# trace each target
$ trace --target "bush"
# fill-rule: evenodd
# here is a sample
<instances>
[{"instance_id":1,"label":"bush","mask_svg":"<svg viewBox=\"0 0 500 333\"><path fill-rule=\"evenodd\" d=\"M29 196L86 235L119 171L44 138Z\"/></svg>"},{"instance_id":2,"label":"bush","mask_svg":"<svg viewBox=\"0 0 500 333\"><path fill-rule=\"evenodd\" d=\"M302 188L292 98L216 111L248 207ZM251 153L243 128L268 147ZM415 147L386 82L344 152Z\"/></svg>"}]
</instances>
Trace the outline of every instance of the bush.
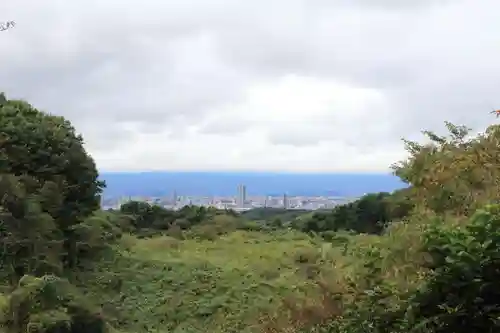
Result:
<instances>
[{"instance_id":1,"label":"bush","mask_svg":"<svg viewBox=\"0 0 500 333\"><path fill-rule=\"evenodd\" d=\"M472 138L469 135L469 129L465 126L457 126L447 122L446 126L449 132L447 136L441 136L429 131L423 132L431 142L424 144L405 140L406 148L410 155L408 159L392 165L396 175L411 186L410 197L415 204L440 214L450 213L468 216L476 210L486 204L500 200L500 192L495 184L500 177L500 125L491 125L484 133Z\"/></svg>"},{"instance_id":2,"label":"bush","mask_svg":"<svg viewBox=\"0 0 500 333\"><path fill-rule=\"evenodd\" d=\"M272 229L264 223L266 222L264 221L243 221L238 227L239 230L252 231L269 231Z\"/></svg>"},{"instance_id":3,"label":"bush","mask_svg":"<svg viewBox=\"0 0 500 333\"><path fill-rule=\"evenodd\" d=\"M101 214L95 214L87 218L82 222L72 227L76 244L75 248L77 256L78 264L79 269L89 266L96 260L100 259L107 254L112 254L112 249L111 244L113 244L122 237L122 230L114 224L112 220Z\"/></svg>"},{"instance_id":4,"label":"bush","mask_svg":"<svg viewBox=\"0 0 500 333\"><path fill-rule=\"evenodd\" d=\"M194 227L187 233L188 237L193 238L208 240L215 240L221 236L237 230L241 222L238 218L228 215L216 215L211 219Z\"/></svg>"},{"instance_id":5,"label":"bush","mask_svg":"<svg viewBox=\"0 0 500 333\"><path fill-rule=\"evenodd\" d=\"M336 206L332 211L321 211L312 213L310 216L304 216L292 221L291 225L293 228L312 233L319 233L328 231L335 232L342 230L351 230L358 233L380 234L385 228L388 223L392 221L397 221L408 216L414 208L414 205L409 201L406 188L395 192L391 194L383 192L366 195L355 201L347 204Z\"/></svg>"},{"instance_id":6,"label":"bush","mask_svg":"<svg viewBox=\"0 0 500 333\"><path fill-rule=\"evenodd\" d=\"M61 264L63 236L54 219L46 211L43 189L33 191L32 187L37 187L38 182L30 177L19 177L11 175L0 174L0 265L2 269L2 275L9 279L12 285L17 284L19 278L28 272L39 275L52 273L59 274L62 270Z\"/></svg>"},{"instance_id":7,"label":"bush","mask_svg":"<svg viewBox=\"0 0 500 333\"><path fill-rule=\"evenodd\" d=\"M38 278L31 276L24 276L19 282L18 286L9 297L4 325L12 332L57 333L85 333L89 332L102 333L107 331L106 326L98 308L93 307L68 281L54 276L45 276Z\"/></svg>"},{"instance_id":8,"label":"bush","mask_svg":"<svg viewBox=\"0 0 500 333\"><path fill-rule=\"evenodd\" d=\"M349 288L339 295L342 302L343 311L340 315L331 319L330 323L322 328L325 332L338 333L384 332L389 333L441 333L500 332L500 270L500 205L490 205L477 211L465 226L451 225L438 218L431 222L424 233L424 250L429 256L427 266L428 270L421 282L416 288L403 290L395 285L392 280L384 279L383 263L384 259L379 246L372 246L360 250L359 260L363 262L362 275L353 279Z\"/></svg>"},{"instance_id":9,"label":"bush","mask_svg":"<svg viewBox=\"0 0 500 333\"><path fill-rule=\"evenodd\" d=\"M411 301L410 318L417 326L424 326L428 332L452 332L456 333L467 332L500 332L500 326L500 269L500 205L489 205L475 213L470 224L462 228L449 229L439 225L434 225L427 234L426 245L428 251L432 258L430 265L432 274L428 277L428 282L415 294Z\"/></svg>"}]
</instances>

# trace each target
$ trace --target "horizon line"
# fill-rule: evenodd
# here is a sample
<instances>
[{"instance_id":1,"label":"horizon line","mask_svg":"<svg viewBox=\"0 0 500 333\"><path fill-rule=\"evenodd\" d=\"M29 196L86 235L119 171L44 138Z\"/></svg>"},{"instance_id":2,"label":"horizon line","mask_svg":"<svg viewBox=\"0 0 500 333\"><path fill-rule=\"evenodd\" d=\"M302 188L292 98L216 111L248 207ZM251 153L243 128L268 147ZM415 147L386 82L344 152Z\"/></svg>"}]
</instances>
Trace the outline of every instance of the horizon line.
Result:
<instances>
[{"instance_id":1,"label":"horizon line","mask_svg":"<svg viewBox=\"0 0 500 333\"><path fill-rule=\"evenodd\" d=\"M344 174L357 175L355 174L370 175L393 175L392 171L280 171L272 170L268 171L264 170L137 170L129 171L107 170L99 170L99 173L108 174L140 174L163 173L180 173L191 174L195 173L202 174L244 174L242 173L251 174L310 174L321 175Z\"/></svg>"}]
</instances>

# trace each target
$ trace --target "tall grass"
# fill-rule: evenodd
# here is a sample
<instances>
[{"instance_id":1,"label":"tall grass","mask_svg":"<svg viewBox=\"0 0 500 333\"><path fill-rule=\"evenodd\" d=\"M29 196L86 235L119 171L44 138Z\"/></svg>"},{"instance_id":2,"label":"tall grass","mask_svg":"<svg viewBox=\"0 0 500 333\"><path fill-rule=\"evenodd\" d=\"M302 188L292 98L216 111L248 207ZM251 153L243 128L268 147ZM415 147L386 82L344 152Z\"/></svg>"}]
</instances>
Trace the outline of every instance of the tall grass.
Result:
<instances>
[{"instance_id":1,"label":"tall grass","mask_svg":"<svg viewBox=\"0 0 500 333\"><path fill-rule=\"evenodd\" d=\"M270 233L237 231L222 236L216 240L189 239L181 240L165 236L140 239L130 235L124 236L117 250L120 254L113 262L103 263L93 273L86 272L81 274L80 281L93 297L100 300L105 314L115 327L127 331L201 332L257 332L262 330L262 314L277 314L283 301L289 300L295 302L313 304L312 300L320 300L321 292L314 280L319 273L318 265L325 265L332 255L318 241L302 233L293 231L279 231Z\"/></svg>"}]
</instances>

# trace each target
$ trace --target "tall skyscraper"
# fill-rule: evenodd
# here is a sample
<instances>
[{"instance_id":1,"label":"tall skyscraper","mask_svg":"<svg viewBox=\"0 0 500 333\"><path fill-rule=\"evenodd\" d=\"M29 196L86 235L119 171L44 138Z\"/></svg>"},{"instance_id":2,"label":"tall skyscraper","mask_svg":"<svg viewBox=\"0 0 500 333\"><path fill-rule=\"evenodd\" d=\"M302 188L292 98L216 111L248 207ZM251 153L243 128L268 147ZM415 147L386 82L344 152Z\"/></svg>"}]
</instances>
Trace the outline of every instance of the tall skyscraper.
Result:
<instances>
[{"instance_id":1,"label":"tall skyscraper","mask_svg":"<svg viewBox=\"0 0 500 333\"><path fill-rule=\"evenodd\" d=\"M284 209L288 209L288 198L286 194L286 192L283 196L283 207Z\"/></svg>"},{"instance_id":2,"label":"tall skyscraper","mask_svg":"<svg viewBox=\"0 0 500 333\"><path fill-rule=\"evenodd\" d=\"M236 203L238 208L243 208L245 204L246 198L246 186L241 184L237 186L237 194Z\"/></svg>"}]
</instances>

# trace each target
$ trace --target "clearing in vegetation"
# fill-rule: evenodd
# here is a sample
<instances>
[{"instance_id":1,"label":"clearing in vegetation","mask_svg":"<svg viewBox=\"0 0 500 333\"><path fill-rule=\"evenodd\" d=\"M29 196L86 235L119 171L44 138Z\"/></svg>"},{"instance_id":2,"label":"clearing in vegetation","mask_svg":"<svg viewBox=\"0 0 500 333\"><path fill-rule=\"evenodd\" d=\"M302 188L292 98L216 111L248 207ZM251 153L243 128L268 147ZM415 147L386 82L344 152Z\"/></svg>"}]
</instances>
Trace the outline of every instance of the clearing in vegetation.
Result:
<instances>
[{"instance_id":1,"label":"clearing in vegetation","mask_svg":"<svg viewBox=\"0 0 500 333\"><path fill-rule=\"evenodd\" d=\"M305 234L298 232L276 232L268 234L257 232L238 231L221 237L215 241L190 239L180 240L165 236L142 239L132 236L124 236L117 248L119 254L114 262L98 266L93 273L85 272L80 277L83 286L92 294L92 298L100 300L112 323L123 330L136 332L142 330L182 332L186 331L241 332L250 332L259 324L258 320L263 313L274 313L281 305L281 301L286 298L301 300L311 298L318 294L317 288L308 275L312 274L310 265L321 257L321 247Z\"/></svg>"}]
</instances>

